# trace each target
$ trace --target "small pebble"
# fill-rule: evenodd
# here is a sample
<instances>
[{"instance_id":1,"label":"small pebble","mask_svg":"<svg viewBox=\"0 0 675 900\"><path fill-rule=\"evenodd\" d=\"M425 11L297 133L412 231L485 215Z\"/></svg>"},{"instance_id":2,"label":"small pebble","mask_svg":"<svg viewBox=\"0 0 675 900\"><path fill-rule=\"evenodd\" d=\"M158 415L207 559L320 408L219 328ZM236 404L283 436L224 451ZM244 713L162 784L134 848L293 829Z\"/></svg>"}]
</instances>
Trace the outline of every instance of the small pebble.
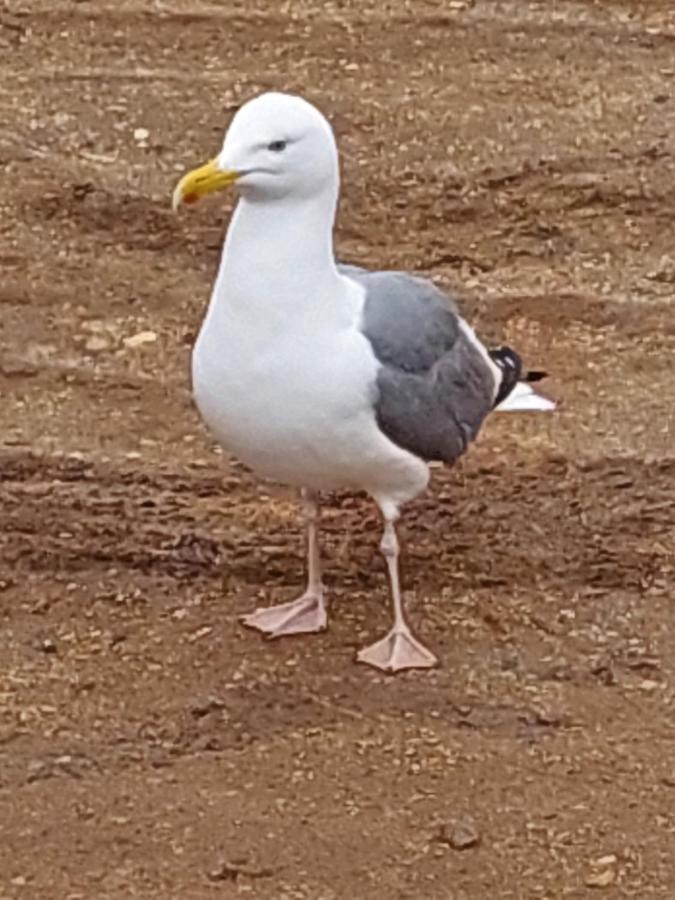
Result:
<instances>
[{"instance_id":1,"label":"small pebble","mask_svg":"<svg viewBox=\"0 0 675 900\"><path fill-rule=\"evenodd\" d=\"M437 838L438 842L446 844L456 850L463 850L472 848L478 845L482 839L472 819L464 819L451 821L446 824L441 825Z\"/></svg>"}]
</instances>

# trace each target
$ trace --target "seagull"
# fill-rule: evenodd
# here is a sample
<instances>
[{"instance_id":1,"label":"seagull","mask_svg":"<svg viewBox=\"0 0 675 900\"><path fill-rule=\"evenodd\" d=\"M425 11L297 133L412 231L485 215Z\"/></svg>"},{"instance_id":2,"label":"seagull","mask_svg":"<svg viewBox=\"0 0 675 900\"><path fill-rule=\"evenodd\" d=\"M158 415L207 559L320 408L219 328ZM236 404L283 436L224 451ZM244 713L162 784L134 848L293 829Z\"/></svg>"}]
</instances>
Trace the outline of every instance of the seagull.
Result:
<instances>
[{"instance_id":1,"label":"seagull","mask_svg":"<svg viewBox=\"0 0 675 900\"><path fill-rule=\"evenodd\" d=\"M383 638L357 653L356 660L388 673L438 665L437 657L415 636L406 618L399 579L399 547L396 525L402 507L427 488L432 461L453 465L476 437L485 418L494 410L550 410L554 404L529 386L544 373L525 373L519 355L509 348L487 349L459 314L454 302L429 280L401 271L371 271L335 262L333 228L339 193L338 151L332 128L321 112L301 97L274 92L259 95L238 108L217 157L182 177L173 194L174 210L233 184L239 197L229 225L211 298L192 353L192 386L197 409L219 445L261 477L300 489L307 532L307 588L299 599L242 616L242 623L271 637L323 631L328 621L319 550L319 494L330 490L366 491L378 506L384 523L380 548L386 562L393 609L393 626Z\"/></svg>"}]
</instances>

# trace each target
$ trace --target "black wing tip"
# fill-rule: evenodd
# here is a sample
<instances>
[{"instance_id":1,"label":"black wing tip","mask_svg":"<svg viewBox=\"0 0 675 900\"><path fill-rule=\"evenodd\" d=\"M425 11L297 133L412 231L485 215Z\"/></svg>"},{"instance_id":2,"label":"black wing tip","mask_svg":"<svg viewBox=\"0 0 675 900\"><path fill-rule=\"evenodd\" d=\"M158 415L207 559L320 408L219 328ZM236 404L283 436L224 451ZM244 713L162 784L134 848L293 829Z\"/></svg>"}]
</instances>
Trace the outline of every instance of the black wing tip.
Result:
<instances>
[{"instance_id":1,"label":"black wing tip","mask_svg":"<svg viewBox=\"0 0 675 900\"><path fill-rule=\"evenodd\" d=\"M506 399L521 378L522 368L522 361L519 355L509 347L503 346L488 350L489 355L493 362L501 369L501 379L493 403L493 409Z\"/></svg>"},{"instance_id":2,"label":"black wing tip","mask_svg":"<svg viewBox=\"0 0 675 900\"><path fill-rule=\"evenodd\" d=\"M538 382L547 378L549 374L545 371L541 370L531 370L522 375L522 380L529 382Z\"/></svg>"},{"instance_id":3,"label":"black wing tip","mask_svg":"<svg viewBox=\"0 0 675 900\"><path fill-rule=\"evenodd\" d=\"M499 365L503 369L514 369L520 372L522 368L522 360L518 353L511 348L506 346L490 349L488 352L493 361Z\"/></svg>"},{"instance_id":4,"label":"black wing tip","mask_svg":"<svg viewBox=\"0 0 675 900\"><path fill-rule=\"evenodd\" d=\"M544 370L534 370L522 371L522 360L519 354L511 348L506 346L490 349L488 352L492 360L499 365L506 374L509 370L518 372L518 380L532 383L541 381L548 377L549 373Z\"/></svg>"},{"instance_id":5,"label":"black wing tip","mask_svg":"<svg viewBox=\"0 0 675 900\"><path fill-rule=\"evenodd\" d=\"M505 346L488 350L490 358L498 365L502 372L502 378L494 401L493 408L499 405L511 392L519 381L531 383L540 381L549 376L545 370L531 370L523 372L522 362L521 358L517 352Z\"/></svg>"}]
</instances>

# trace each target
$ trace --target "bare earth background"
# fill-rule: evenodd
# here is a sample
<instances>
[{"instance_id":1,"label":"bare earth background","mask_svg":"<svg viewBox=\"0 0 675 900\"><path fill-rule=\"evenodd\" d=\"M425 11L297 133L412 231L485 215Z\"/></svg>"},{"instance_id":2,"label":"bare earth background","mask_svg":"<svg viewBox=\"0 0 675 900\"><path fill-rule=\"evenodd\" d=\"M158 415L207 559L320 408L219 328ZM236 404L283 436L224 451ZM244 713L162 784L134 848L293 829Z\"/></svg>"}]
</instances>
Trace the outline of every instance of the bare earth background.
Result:
<instances>
[{"instance_id":1,"label":"bare earth background","mask_svg":"<svg viewBox=\"0 0 675 900\"><path fill-rule=\"evenodd\" d=\"M675 898L674 410L675 10L671 1L439 2L435 0L250 2L5 0L0 6L0 782L0 897L44 900L266 898L434 898ZM189 350L208 296L232 199L214 200L175 218L168 205L178 175L213 154L238 104L268 88L294 90L317 102L337 127L343 158L344 191L336 240L341 257L367 265L415 268L457 291L467 315L486 339L509 341L554 374L546 389L561 402L555 417L498 417L460 467L437 473L433 488L404 517L405 579L414 624L443 662L439 671L387 678L352 663L354 650L384 632L390 615L375 512L363 498L331 498L324 542L335 607L326 635L271 644L239 628L236 617L256 604L289 598L302 586L303 552L296 502L290 492L260 484L217 452L197 420L189 395Z\"/></svg>"}]
</instances>

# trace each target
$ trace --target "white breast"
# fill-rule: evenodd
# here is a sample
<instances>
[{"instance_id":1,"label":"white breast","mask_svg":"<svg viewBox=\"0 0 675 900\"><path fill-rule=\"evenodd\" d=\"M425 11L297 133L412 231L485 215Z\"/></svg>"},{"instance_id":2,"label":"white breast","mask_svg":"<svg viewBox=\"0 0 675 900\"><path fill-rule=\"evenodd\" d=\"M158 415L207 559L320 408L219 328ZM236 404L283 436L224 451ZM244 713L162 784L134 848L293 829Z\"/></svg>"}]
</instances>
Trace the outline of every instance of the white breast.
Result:
<instances>
[{"instance_id":1,"label":"white breast","mask_svg":"<svg viewBox=\"0 0 675 900\"><path fill-rule=\"evenodd\" d=\"M426 465L390 442L377 427L374 410L378 364L370 344L357 327L363 297L345 280L353 313L339 328L321 318L303 316L281 328L278 320L267 327L236 304L213 303L193 351L193 388L198 409L221 446L263 476L288 484L318 489L356 488L403 502L418 493L425 485L429 474Z\"/></svg>"}]
</instances>

